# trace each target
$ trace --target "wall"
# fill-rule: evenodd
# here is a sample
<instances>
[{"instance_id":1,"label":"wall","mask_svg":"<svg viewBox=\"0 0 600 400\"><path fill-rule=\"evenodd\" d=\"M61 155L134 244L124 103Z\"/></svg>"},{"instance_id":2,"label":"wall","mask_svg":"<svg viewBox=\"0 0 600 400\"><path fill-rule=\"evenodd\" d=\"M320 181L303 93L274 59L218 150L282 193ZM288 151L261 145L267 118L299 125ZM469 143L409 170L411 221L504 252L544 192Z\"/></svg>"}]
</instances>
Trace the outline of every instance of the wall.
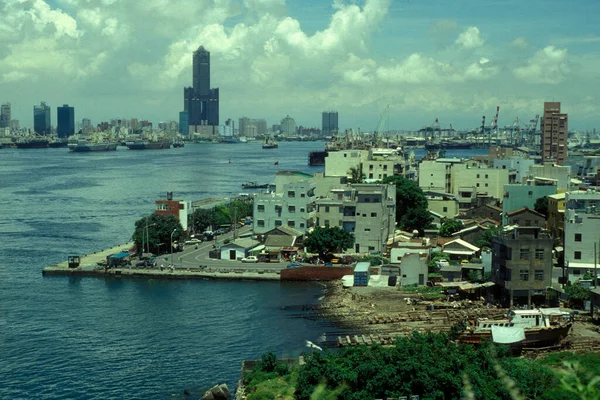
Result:
<instances>
[{"instance_id":1,"label":"wall","mask_svg":"<svg viewBox=\"0 0 600 400\"><path fill-rule=\"evenodd\" d=\"M303 266L304 267L292 268L286 268L281 270L280 279L283 281L300 281L323 280L331 280L340 279L346 275L353 275L354 271L354 267L335 267Z\"/></svg>"}]
</instances>

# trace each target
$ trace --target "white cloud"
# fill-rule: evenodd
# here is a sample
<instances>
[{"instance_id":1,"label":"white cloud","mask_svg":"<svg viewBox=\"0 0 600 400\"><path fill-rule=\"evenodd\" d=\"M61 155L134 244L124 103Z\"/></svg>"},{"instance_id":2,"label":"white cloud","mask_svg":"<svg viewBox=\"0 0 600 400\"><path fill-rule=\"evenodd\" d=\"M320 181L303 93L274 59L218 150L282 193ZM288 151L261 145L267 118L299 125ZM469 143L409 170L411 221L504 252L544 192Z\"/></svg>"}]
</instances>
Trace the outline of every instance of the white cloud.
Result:
<instances>
[{"instance_id":1,"label":"white cloud","mask_svg":"<svg viewBox=\"0 0 600 400\"><path fill-rule=\"evenodd\" d=\"M524 48L528 47L528 45L527 40L523 37L518 37L516 38L510 42L510 45L517 48Z\"/></svg>"},{"instance_id":2,"label":"white cloud","mask_svg":"<svg viewBox=\"0 0 600 400\"><path fill-rule=\"evenodd\" d=\"M483 46L484 40L481 38L479 29L475 26L473 26L468 28L463 32L459 35L455 42L455 44L462 48L470 50L476 48Z\"/></svg>"},{"instance_id":3,"label":"white cloud","mask_svg":"<svg viewBox=\"0 0 600 400\"><path fill-rule=\"evenodd\" d=\"M525 65L514 69L513 72L517 77L528 83L556 84L564 80L570 69L567 60L567 49L559 49L554 46L550 45L539 51L527 61Z\"/></svg>"}]
</instances>

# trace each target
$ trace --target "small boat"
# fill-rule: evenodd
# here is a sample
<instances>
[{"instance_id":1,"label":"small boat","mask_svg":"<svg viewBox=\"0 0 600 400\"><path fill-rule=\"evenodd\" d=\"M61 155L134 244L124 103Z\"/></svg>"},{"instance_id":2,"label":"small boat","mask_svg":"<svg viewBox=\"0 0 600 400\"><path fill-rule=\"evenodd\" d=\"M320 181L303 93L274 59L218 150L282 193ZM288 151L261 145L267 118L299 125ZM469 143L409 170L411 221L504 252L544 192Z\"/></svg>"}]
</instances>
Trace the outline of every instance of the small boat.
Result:
<instances>
[{"instance_id":1,"label":"small boat","mask_svg":"<svg viewBox=\"0 0 600 400\"><path fill-rule=\"evenodd\" d=\"M568 313L557 308L551 308L545 309L541 308L530 310L513 310L509 312L506 318L497 320L483 319L467 320L467 329L459 335L458 342L478 344L491 339L495 343L506 344L516 348L550 346L558 343L568 335L573 323L572 316Z\"/></svg>"},{"instance_id":2,"label":"small boat","mask_svg":"<svg viewBox=\"0 0 600 400\"><path fill-rule=\"evenodd\" d=\"M262 146L263 150L264 149L278 148L278 143L272 138L267 137L263 143Z\"/></svg>"},{"instance_id":3,"label":"small boat","mask_svg":"<svg viewBox=\"0 0 600 400\"><path fill-rule=\"evenodd\" d=\"M267 184L259 184L256 182L248 182L242 184L242 188L247 189L267 189L275 185Z\"/></svg>"}]
</instances>

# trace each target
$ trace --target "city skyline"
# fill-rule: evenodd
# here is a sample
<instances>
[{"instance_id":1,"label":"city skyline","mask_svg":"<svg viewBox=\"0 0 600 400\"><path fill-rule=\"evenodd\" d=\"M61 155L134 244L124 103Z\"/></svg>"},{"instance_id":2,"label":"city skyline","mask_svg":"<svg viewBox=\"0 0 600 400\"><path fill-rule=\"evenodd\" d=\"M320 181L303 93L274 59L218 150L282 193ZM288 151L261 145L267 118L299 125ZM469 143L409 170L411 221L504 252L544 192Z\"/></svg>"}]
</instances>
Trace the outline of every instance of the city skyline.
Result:
<instances>
[{"instance_id":1,"label":"city skyline","mask_svg":"<svg viewBox=\"0 0 600 400\"><path fill-rule=\"evenodd\" d=\"M493 2L392 1L388 0L286 2L282 0L234 2L183 1L168 9L155 0L137 4L105 0L101 9L77 0L37 0L27 3L9 2L1 8L0 37L5 45L0 55L0 84L3 89L0 103L12 103L12 118L20 121L22 126L32 127L31 107L43 100L53 108L67 103L77 108L78 114L97 123L117 117L147 119L155 122L177 120L182 109L181 88L189 85L192 74L192 53L201 45L211 54L211 79L220 90L220 119L247 117L266 119L270 126L289 114L301 126L320 127L322 110L335 109L340 113L340 129L354 128L369 132L377 128L382 111L390 104L388 128L414 130L433 124L437 117L442 127L461 129L477 128L484 114L489 122L500 105L499 126L512 125L517 116L523 124L543 112L544 101L561 101L563 111L569 114L569 128L582 131L596 128L600 105L597 92L600 61L600 37L590 15L597 15L600 5L594 2L531 1L525 4L512 0Z\"/></svg>"}]
</instances>

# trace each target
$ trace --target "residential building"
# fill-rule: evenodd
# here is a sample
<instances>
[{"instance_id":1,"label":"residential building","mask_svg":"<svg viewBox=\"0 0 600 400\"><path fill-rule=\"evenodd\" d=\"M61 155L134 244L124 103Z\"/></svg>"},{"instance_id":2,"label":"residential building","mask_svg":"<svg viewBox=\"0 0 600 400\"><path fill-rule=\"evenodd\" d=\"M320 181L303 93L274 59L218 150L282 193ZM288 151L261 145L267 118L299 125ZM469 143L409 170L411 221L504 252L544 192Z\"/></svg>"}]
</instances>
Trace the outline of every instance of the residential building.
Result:
<instances>
[{"instance_id":1,"label":"residential building","mask_svg":"<svg viewBox=\"0 0 600 400\"><path fill-rule=\"evenodd\" d=\"M66 138L70 136L75 134L75 128L74 107L71 107L65 104L61 107L57 107L57 134L58 138Z\"/></svg>"},{"instance_id":2,"label":"residential building","mask_svg":"<svg viewBox=\"0 0 600 400\"><path fill-rule=\"evenodd\" d=\"M366 181L379 181L390 176L397 175L401 175L405 167L405 160L400 156L396 150L390 149L381 149L376 148L368 150L344 150L329 152L325 160L325 176L331 177L336 176L352 177L351 169L357 169L361 171Z\"/></svg>"},{"instance_id":3,"label":"residential building","mask_svg":"<svg viewBox=\"0 0 600 400\"><path fill-rule=\"evenodd\" d=\"M545 303L546 289L552 285L552 255L553 241L549 234L538 227L509 226L505 228L501 235L493 239L492 270L492 278L498 289L497 294L503 302L511 307L518 305L526 305L531 307L533 303L540 305Z\"/></svg>"},{"instance_id":4,"label":"residential building","mask_svg":"<svg viewBox=\"0 0 600 400\"><path fill-rule=\"evenodd\" d=\"M260 242L251 238L239 238L225 244L220 247L220 259L237 260L248 256L253 249L260 245Z\"/></svg>"},{"instance_id":5,"label":"residential building","mask_svg":"<svg viewBox=\"0 0 600 400\"><path fill-rule=\"evenodd\" d=\"M544 228L546 224L546 217L542 214L525 206L519 209L507 212L505 217L507 226L514 225L529 227L531 226L536 227Z\"/></svg>"},{"instance_id":6,"label":"residential building","mask_svg":"<svg viewBox=\"0 0 600 400\"><path fill-rule=\"evenodd\" d=\"M184 87L184 112L188 112L188 122L190 127L190 131L198 132L198 128L191 128L191 126L219 126L219 88L210 88L210 53L201 45L193 54L193 87Z\"/></svg>"},{"instance_id":7,"label":"residential building","mask_svg":"<svg viewBox=\"0 0 600 400\"><path fill-rule=\"evenodd\" d=\"M547 163L543 164L531 165L529 169L529 175L534 179L540 180L556 181L556 188L557 192L564 192L570 190L571 178L571 167L558 165L551 163Z\"/></svg>"},{"instance_id":8,"label":"residential building","mask_svg":"<svg viewBox=\"0 0 600 400\"><path fill-rule=\"evenodd\" d=\"M0 107L0 128L10 128L11 120L11 104L9 102L2 104Z\"/></svg>"},{"instance_id":9,"label":"residential building","mask_svg":"<svg viewBox=\"0 0 600 400\"><path fill-rule=\"evenodd\" d=\"M34 132L41 135L51 135L51 111L49 106L47 106L45 102L41 102L40 106L34 106L33 110L34 116Z\"/></svg>"},{"instance_id":10,"label":"residential building","mask_svg":"<svg viewBox=\"0 0 600 400\"><path fill-rule=\"evenodd\" d=\"M238 125L238 132L240 136L251 137L259 136L267 134L267 127L266 120L262 119L252 119L247 117L239 118Z\"/></svg>"},{"instance_id":11,"label":"residential building","mask_svg":"<svg viewBox=\"0 0 600 400\"><path fill-rule=\"evenodd\" d=\"M561 102L544 102L544 109L541 121L541 135L542 157L542 162L552 161L559 165L563 165L568 157L568 149L567 145L568 135L568 115L565 113L561 113Z\"/></svg>"},{"instance_id":12,"label":"residential building","mask_svg":"<svg viewBox=\"0 0 600 400\"><path fill-rule=\"evenodd\" d=\"M484 204L465 210L461 212L461 216L471 219L485 218L495 220L499 225L502 220L502 214L503 210L499 207L491 204Z\"/></svg>"},{"instance_id":13,"label":"residential building","mask_svg":"<svg viewBox=\"0 0 600 400\"><path fill-rule=\"evenodd\" d=\"M309 227L312 226L312 217L313 205L315 198L315 184L310 178L295 177L296 179L290 179L283 183L285 175L281 175L279 180L283 181L276 185L276 191L273 193L265 193L254 196L253 221L254 234L263 234L278 227L285 226L296 229L302 233L306 233Z\"/></svg>"},{"instance_id":14,"label":"residential building","mask_svg":"<svg viewBox=\"0 0 600 400\"><path fill-rule=\"evenodd\" d=\"M291 135L295 135L296 133L296 123L294 119L288 115L286 117L282 119L280 125L280 129L282 134Z\"/></svg>"},{"instance_id":15,"label":"residential building","mask_svg":"<svg viewBox=\"0 0 600 400\"><path fill-rule=\"evenodd\" d=\"M504 197L502 205L503 213L503 225L507 224L506 214L511 211L526 207L530 209L534 209L535 203L539 198L557 193L555 181L542 181L531 179L522 184L504 185Z\"/></svg>"},{"instance_id":16,"label":"residential building","mask_svg":"<svg viewBox=\"0 0 600 400\"><path fill-rule=\"evenodd\" d=\"M548 196L548 205L547 228L554 240L557 246L563 246L564 232L565 206L565 199L566 195L564 192Z\"/></svg>"},{"instance_id":17,"label":"residential building","mask_svg":"<svg viewBox=\"0 0 600 400\"><path fill-rule=\"evenodd\" d=\"M321 131L323 136L331 136L337 134L339 130L338 119L338 111L327 111L322 113L322 129Z\"/></svg>"},{"instance_id":18,"label":"residential building","mask_svg":"<svg viewBox=\"0 0 600 400\"><path fill-rule=\"evenodd\" d=\"M332 189L327 197L315 199L315 217L317 226L337 226L353 233L355 237L354 253L384 253L388 237L395 231L396 190L394 185L376 184L349 184L345 186Z\"/></svg>"},{"instance_id":19,"label":"residential building","mask_svg":"<svg viewBox=\"0 0 600 400\"><path fill-rule=\"evenodd\" d=\"M427 199L428 203L428 209L433 212L445 218L451 219L456 217L459 213L459 203L457 197L453 194L430 191L425 190L424 194Z\"/></svg>"},{"instance_id":20,"label":"residential building","mask_svg":"<svg viewBox=\"0 0 600 400\"><path fill-rule=\"evenodd\" d=\"M466 241L459 238L457 238L444 243L441 247L441 252L448 255L450 259L461 262L464 260L470 260L480 254L480 248Z\"/></svg>"},{"instance_id":21,"label":"residential building","mask_svg":"<svg viewBox=\"0 0 600 400\"><path fill-rule=\"evenodd\" d=\"M430 246L425 246L421 244L406 243L402 243L399 247L395 247L391 249L390 257L392 266L399 265L399 273L398 278L400 286L419 285L423 285L427 284L428 270L428 265L430 258Z\"/></svg>"},{"instance_id":22,"label":"residential building","mask_svg":"<svg viewBox=\"0 0 600 400\"><path fill-rule=\"evenodd\" d=\"M534 160L522 157L512 157L505 159L493 159L493 167L497 169L505 169L514 172L514 181L509 181L509 183L522 183L529 175L529 168L534 164Z\"/></svg>"},{"instance_id":23,"label":"residential building","mask_svg":"<svg viewBox=\"0 0 600 400\"><path fill-rule=\"evenodd\" d=\"M190 205L188 202L181 200L173 200L173 192L167 192L167 199L156 200L156 206L155 213L163 215L173 215L177 217L184 231L187 231L188 227L188 214L190 209Z\"/></svg>"},{"instance_id":24,"label":"residential building","mask_svg":"<svg viewBox=\"0 0 600 400\"><path fill-rule=\"evenodd\" d=\"M567 192L565 198L564 247L564 257L565 267L567 268L568 280L573 283L577 280L582 278L585 273L589 273L593 274L596 267L595 258L600 250L599 236L600 220L600 192L593 190L586 191L577 191Z\"/></svg>"}]
</instances>

